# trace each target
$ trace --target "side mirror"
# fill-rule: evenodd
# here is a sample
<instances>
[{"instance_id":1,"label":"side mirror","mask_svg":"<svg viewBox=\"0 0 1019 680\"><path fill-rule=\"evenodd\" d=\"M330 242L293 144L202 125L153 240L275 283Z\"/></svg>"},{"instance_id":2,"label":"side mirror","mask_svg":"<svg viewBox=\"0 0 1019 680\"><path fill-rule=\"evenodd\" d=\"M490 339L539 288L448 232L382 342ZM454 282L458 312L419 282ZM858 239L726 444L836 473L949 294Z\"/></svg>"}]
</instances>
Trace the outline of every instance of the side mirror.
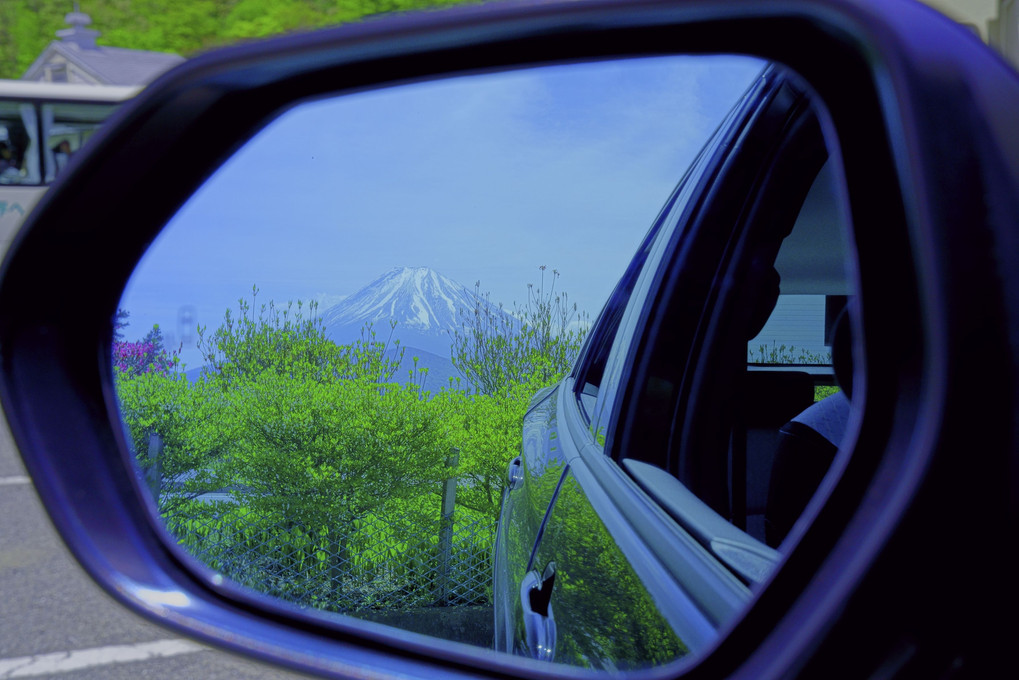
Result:
<instances>
[{"instance_id":1,"label":"side mirror","mask_svg":"<svg viewBox=\"0 0 1019 680\"><path fill-rule=\"evenodd\" d=\"M581 671L561 665L573 615L557 598L580 588L570 561L509 541L497 568L531 575L529 588L507 590L508 626L495 622L508 652L517 633L535 641L552 665L301 605L247 586L220 564L180 545L157 500L179 493L159 466L166 438L125 417L113 357L115 327L125 288L163 230L255 144L262 129L333 99L342 102L370 93L398 93L463 76L674 55L747 55L783 74L789 87L763 97L759 85L734 110L687 189L674 193L658 222L673 214L702 240L688 244L679 236L641 242L637 268L651 261L661 268L638 278L634 299L662 300L705 279L703 329L720 327L728 288L745 252L769 249L740 231L764 213L792 226L810 185L797 169L809 165L812 178L824 160L787 143L804 119L830 143L824 152L835 164L829 202L853 231L845 260L860 300L852 351L867 359L856 363L850 433L786 542L778 548L696 534L688 525L710 526L720 517L746 533L748 508L718 500L731 490L723 483L709 505L676 509L668 489L687 483L680 472L658 484L663 472L686 469L663 452L660 466L623 464L644 441L640 425L658 413L635 405L667 403L675 424L708 402L694 403L711 381L692 366L675 381L654 380L651 355L683 333L648 311L619 309L617 323L643 340L607 360L570 371L560 389L541 392L526 410L590 445L569 450L543 429L544 466L562 476L542 483L545 507L515 507L516 520L551 540L559 527L551 510L562 488L583 489L602 531L619 545L621 558L601 552L645 587L619 621L660 621L662 657L650 675L808 677L993 668L1006 654L991 615L995 586L981 564L1007 561L1005 536L1016 535L1010 499L1016 354L1010 343L1018 284L1006 265L1019 255L1016 242L1019 151L1010 113L1019 109L1016 75L964 31L918 5L871 0L756 3L599 0L497 4L391 18L217 51L194 59L166 75L119 112L33 212L8 253L0 283L0 396L17 443L54 524L85 569L113 596L142 615L202 641L298 670L333 677L572 677ZM583 409L598 399L595 375L618 375L619 397L595 436ZM720 176L751 188L733 203L725 233L703 226L725 211L697 213L723 188ZM542 593L530 631L513 630L514 597ZM494 464L496 483L529 481L535 467L503 468L514 452ZM446 491L457 463L445 448L434 473ZM664 451L682 452L682 430L660 426ZM779 161L751 166L722 161L747 150ZM576 651L577 664L621 671L649 664L599 663ZM244 485L253 499L271 496L239 472L227 494ZM689 262L687 246L720 253L716 260ZM944 546L964 534L981 555ZM756 557L742 572L717 556L727 548L731 560ZM349 362L327 367L331 378L362 365ZM921 607L937 585L939 611ZM720 467L739 468L735 444ZM703 441L731 441L715 432L698 433ZM438 544L450 537L448 522L435 533ZM986 452L986 464L972 465L971 452ZM778 109L789 117L758 125ZM623 389L635 384L650 388L637 395ZM320 559L315 545L301 558ZM769 201L796 193L788 205ZM647 399L654 390L674 401Z\"/></svg>"}]
</instances>

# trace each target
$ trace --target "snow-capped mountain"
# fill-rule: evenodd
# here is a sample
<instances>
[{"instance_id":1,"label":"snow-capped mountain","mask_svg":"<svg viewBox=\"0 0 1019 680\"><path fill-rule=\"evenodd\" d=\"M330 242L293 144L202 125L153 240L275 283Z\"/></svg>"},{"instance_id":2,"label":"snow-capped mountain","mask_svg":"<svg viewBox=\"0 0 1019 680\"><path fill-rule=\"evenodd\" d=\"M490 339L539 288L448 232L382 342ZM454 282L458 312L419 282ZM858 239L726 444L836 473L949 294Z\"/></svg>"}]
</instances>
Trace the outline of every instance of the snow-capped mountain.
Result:
<instances>
[{"instance_id":1,"label":"snow-capped mountain","mask_svg":"<svg viewBox=\"0 0 1019 680\"><path fill-rule=\"evenodd\" d=\"M460 328L460 315L462 311L472 311L476 304L476 297L473 291L427 267L400 267L389 271L337 304L325 310L322 317L327 336L337 342L348 343L359 338L364 324L372 323L377 340L384 341L390 336L392 321L397 321L392 340L399 339L402 346L409 348L419 348L443 357L449 357L454 331Z\"/></svg>"}]
</instances>

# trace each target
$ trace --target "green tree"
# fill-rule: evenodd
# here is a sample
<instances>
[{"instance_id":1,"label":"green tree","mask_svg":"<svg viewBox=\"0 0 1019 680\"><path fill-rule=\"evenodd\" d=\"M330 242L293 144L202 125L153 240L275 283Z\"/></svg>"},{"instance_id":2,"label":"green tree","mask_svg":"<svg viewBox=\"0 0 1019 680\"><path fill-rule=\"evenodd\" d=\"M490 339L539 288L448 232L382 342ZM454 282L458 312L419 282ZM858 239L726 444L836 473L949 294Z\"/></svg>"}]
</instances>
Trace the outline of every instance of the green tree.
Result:
<instances>
[{"instance_id":1,"label":"green tree","mask_svg":"<svg viewBox=\"0 0 1019 680\"><path fill-rule=\"evenodd\" d=\"M522 441L522 421L534 391L532 384L513 384L505 391L494 394L468 394L461 390L448 388L433 396L428 405L433 417L442 425L443 445L448 450L456 450L460 452L456 474L459 481L457 492L457 507L467 509L493 521L497 519L506 478L506 463L520 452Z\"/></svg>"},{"instance_id":2,"label":"green tree","mask_svg":"<svg viewBox=\"0 0 1019 680\"><path fill-rule=\"evenodd\" d=\"M211 336L199 328L199 345L212 371L204 380L222 393L228 430L234 432L228 464L221 469L239 500L251 507L283 519L313 525L353 520L381 507L387 499L417 493L426 481L436 481L445 452L438 421L430 416L425 396L415 384L401 385L390 382L402 359L402 348L391 356L388 343L376 340L373 330L367 327L359 341L343 347L326 338L322 322L315 316L316 304L306 307L300 302L280 308L272 301L257 308L241 299L236 317L228 311L221 326Z\"/></svg>"},{"instance_id":3,"label":"green tree","mask_svg":"<svg viewBox=\"0 0 1019 680\"><path fill-rule=\"evenodd\" d=\"M227 0L107 0L103 2L91 1L82 5L82 11L88 12L93 20L93 27L100 31L99 44L103 45L162 52L171 52L186 56L221 43L220 33L226 12L232 3Z\"/></svg>"},{"instance_id":4,"label":"green tree","mask_svg":"<svg viewBox=\"0 0 1019 680\"><path fill-rule=\"evenodd\" d=\"M240 0L231 9L224 22L224 36L232 40L269 36L326 25L330 17L329 8L322 3L313 3L300 0Z\"/></svg>"},{"instance_id":5,"label":"green tree","mask_svg":"<svg viewBox=\"0 0 1019 680\"><path fill-rule=\"evenodd\" d=\"M72 9L70 2L63 0L4 0L0 5L0 78L18 78L25 72L50 42L56 39L55 32L65 27L63 16Z\"/></svg>"},{"instance_id":6,"label":"green tree","mask_svg":"<svg viewBox=\"0 0 1019 680\"><path fill-rule=\"evenodd\" d=\"M116 387L122 418L139 467L146 474L158 464L162 489L155 499L163 512L173 513L184 504L202 494L222 489L224 484L223 466L227 460L237 433L228 415L227 404L222 393L203 380L191 385L183 373L146 372L134 374L116 371ZM160 446L158 459L148 457L153 437L158 437Z\"/></svg>"},{"instance_id":7,"label":"green tree","mask_svg":"<svg viewBox=\"0 0 1019 680\"><path fill-rule=\"evenodd\" d=\"M541 265L541 281L537 286L528 283L526 304L516 306L511 314L492 304L488 293L481 293L480 281L475 286L475 307L471 310L461 310L462 326L454 335L452 357L453 364L469 383L483 394L507 394L515 384L527 384L534 390L556 383L570 371L586 336L588 325L586 315L579 313L575 304L570 304L567 293L555 290L560 273L553 269L550 278L546 283L547 266Z\"/></svg>"},{"instance_id":8,"label":"green tree","mask_svg":"<svg viewBox=\"0 0 1019 680\"><path fill-rule=\"evenodd\" d=\"M355 21L374 14L456 4L463 0L82 0L80 9L91 16L94 28L102 32L97 43L103 45L174 53L190 56L203 50L233 42ZM63 17L74 8L71 0L1 0L0 5L0 78L19 78L55 37L55 32L66 27Z\"/></svg>"},{"instance_id":9,"label":"green tree","mask_svg":"<svg viewBox=\"0 0 1019 680\"><path fill-rule=\"evenodd\" d=\"M130 313L124 309L118 308L114 318L114 327L113 340L116 342L124 340L123 331L128 325L130 325L128 320Z\"/></svg>"},{"instance_id":10,"label":"green tree","mask_svg":"<svg viewBox=\"0 0 1019 680\"><path fill-rule=\"evenodd\" d=\"M207 337L208 327L198 327L198 349L211 372L221 376L224 385L241 376L256 377L267 371L292 377L310 377L319 382L333 382L340 379L361 378L377 382L387 381L396 373L405 351L395 341L393 354L389 354L389 339L379 340L373 327L365 326L361 338L351 345L341 346L328 339L322 322L317 316L318 303L289 302L284 308L273 301L261 305L257 304L258 288L253 286L251 303L240 298L236 315L227 309L222 325Z\"/></svg>"},{"instance_id":11,"label":"green tree","mask_svg":"<svg viewBox=\"0 0 1019 680\"><path fill-rule=\"evenodd\" d=\"M539 285L528 284L526 305L516 305L512 314L491 303L489 294L481 294L480 282L475 285L475 308L461 311L462 327L454 335L452 358L454 365L478 393L469 395L452 389L443 391L434 398L445 422L456 424L450 429L449 442L462 451L460 471L462 483L458 490L458 504L495 520L498 515L505 478L505 464L521 451L523 419L532 397L541 388L556 384L569 372L582 346L588 327L587 318L570 302L567 293L555 290L560 273L541 265Z\"/></svg>"}]
</instances>

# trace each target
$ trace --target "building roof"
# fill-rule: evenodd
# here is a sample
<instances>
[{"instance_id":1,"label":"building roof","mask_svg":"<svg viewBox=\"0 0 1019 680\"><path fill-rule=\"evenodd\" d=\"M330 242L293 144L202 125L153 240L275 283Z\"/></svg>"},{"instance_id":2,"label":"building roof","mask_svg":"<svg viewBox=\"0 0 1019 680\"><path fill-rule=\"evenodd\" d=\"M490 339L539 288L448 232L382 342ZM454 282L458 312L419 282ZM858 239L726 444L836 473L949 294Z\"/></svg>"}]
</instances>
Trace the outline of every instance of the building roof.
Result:
<instances>
[{"instance_id":1,"label":"building roof","mask_svg":"<svg viewBox=\"0 0 1019 680\"><path fill-rule=\"evenodd\" d=\"M91 74L102 84L117 85L139 85L148 83L165 71L183 62L184 58L176 54L164 53L105 46L83 47L76 43L64 41L53 41L21 77L31 81L39 78L46 64L53 60L53 54L59 54L83 70Z\"/></svg>"},{"instance_id":2,"label":"building roof","mask_svg":"<svg viewBox=\"0 0 1019 680\"><path fill-rule=\"evenodd\" d=\"M100 84L129 86L147 84L163 72L184 61L184 57L174 54L96 45L96 40L100 31L86 28L92 21L88 15L79 11L76 2L74 11L65 16L65 20L71 27L55 32L61 40L51 42L24 74L22 80L44 80L46 67L53 62L68 62L93 78Z\"/></svg>"}]
</instances>

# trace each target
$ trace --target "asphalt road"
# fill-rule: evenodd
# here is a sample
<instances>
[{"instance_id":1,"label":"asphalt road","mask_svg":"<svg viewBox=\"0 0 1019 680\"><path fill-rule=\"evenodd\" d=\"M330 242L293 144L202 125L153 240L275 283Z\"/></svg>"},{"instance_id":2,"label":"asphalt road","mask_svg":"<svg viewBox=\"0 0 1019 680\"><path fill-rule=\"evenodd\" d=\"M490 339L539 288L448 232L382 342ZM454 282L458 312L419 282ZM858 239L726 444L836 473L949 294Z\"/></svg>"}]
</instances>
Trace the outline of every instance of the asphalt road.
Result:
<instances>
[{"instance_id":1,"label":"asphalt road","mask_svg":"<svg viewBox=\"0 0 1019 680\"><path fill-rule=\"evenodd\" d=\"M186 641L124 609L93 584L68 553L46 517L14 447L6 422L0 418L0 679L20 677L78 680L160 679L187 680L297 679L305 676L284 672Z\"/></svg>"}]
</instances>

